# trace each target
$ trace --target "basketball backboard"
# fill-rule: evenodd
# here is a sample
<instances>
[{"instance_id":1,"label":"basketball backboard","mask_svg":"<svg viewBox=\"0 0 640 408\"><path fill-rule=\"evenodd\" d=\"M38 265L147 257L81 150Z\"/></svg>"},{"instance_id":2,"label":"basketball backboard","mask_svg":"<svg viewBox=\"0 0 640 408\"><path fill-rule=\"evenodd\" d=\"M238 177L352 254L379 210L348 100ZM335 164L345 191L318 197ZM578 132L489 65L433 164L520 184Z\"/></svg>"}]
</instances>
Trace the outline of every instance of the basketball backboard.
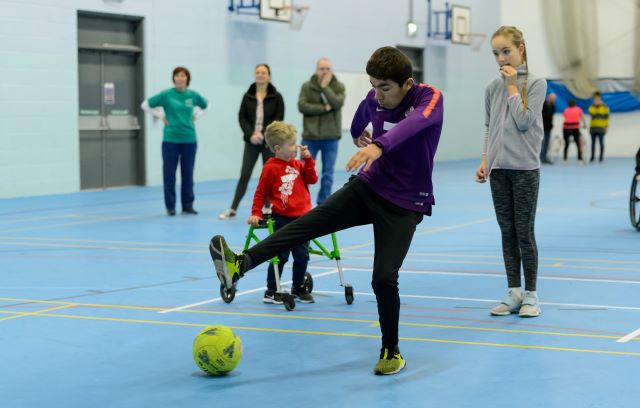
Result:
<instances>
[{"instance_id":1,"label":"basketball backboard","mask_svg":"<svg viewBox=\"0 0 640 408\"><path fill-rule=\"evenodd\" d=\"M283 22L290 23L292 18L293 7L292 0L260 0L260 17L261 19L277 21Z\"/></svg>"},{"instance_id":2,"label":"basketball backboard","mask_svg":"<svg viewBox=\"0 0 640 408\"><path fill-rule=\"evenodd\" d=\"M451 42L459 44L471 44L471 37L468 35L471 31L471 11L469 7L453 5L451 7Z\"/></svg>"}]
</instances>

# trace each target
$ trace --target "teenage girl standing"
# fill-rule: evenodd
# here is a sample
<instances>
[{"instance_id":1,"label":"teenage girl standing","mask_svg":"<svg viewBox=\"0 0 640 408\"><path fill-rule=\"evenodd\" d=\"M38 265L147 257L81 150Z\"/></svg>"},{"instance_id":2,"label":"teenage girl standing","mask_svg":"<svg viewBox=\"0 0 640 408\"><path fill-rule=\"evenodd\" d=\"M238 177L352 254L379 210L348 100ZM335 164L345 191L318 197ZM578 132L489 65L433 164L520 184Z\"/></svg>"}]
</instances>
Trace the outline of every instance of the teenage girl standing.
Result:
<instances>
[{"instance_id":1,"label":"teenage girl standing","mask_svg":"<svg viewBox=\"0 0 640 408\"><path fill-rule=\"evenodd\" d=\"M485 145L480 166L476 172L476 181L483 183L489 178L494 207L501 232L503 253L508 285L507 293L502 302L490 310L492 315L500 316L518 312L521 317L534 317L541 314L536 290L538 263L538 255L534 232L534 225L539 185L540 151L544 133L541 113L546 91L546 81L530 73L527 66L526 48L522 32L513 26L502 26L492 35L491 44L494 56L499 66L499 76L487 86L485 94L486 117L485 122L486 130ZM525 288L523 293L521 286L521 265L524 273Z\"/></svg>"}]
</instances>

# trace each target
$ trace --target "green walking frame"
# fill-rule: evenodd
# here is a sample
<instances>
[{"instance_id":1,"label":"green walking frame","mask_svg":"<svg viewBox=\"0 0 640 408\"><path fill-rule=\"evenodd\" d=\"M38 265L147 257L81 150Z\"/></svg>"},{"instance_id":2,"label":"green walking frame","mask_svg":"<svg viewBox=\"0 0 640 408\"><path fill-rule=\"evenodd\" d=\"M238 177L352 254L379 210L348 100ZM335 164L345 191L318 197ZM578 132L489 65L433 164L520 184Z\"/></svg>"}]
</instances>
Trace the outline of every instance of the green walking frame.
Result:
<instances>
[{"instance_id":1,"label":"green walking frame","mask_svg":"<svg viewBox=\"0 0 640 408\"><path fill-rule=\"evenodd\" d=\"M353 288L345 279L341 264L341 257L335 233L331 233L331 238L333 249L330 251L316 239L311 240L309 247L309 254L324 256L331 260L336 260L341 287L344 287L346 303L350 305L354 299ZM283 291L280 284L279 261L278 257L275 256L269 260L274 266L274 272L276 284L276 297L282 300L286 310L290 311L295 308L295 301L293 295L287 292ZM258 226L251 225L247 234L243 250L247 250L251 245L252 241L257 243L261 241L255 230L267 229L270 236L274 231L274 221L271 216L266 215L262 222ZM232 302L235 296L236 288L236 283L228 291L222 284L220 290L223 301L227 303ZM313 276L307 271L304 278L304 285L310 294L313 289Z\"/></svg>"}]
</instances>

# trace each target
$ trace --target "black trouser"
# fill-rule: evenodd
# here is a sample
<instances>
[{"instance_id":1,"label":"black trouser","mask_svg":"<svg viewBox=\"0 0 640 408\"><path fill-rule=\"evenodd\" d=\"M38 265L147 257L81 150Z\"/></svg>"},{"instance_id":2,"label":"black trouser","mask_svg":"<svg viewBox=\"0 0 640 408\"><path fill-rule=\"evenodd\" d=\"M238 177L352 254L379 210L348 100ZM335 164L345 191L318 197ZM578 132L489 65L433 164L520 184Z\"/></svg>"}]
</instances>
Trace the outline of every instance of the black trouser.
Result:
<instances>
[{"instance_id":1,"label":"black trouser","mask_svg":"<svg viewBox=\"0 0 640 408\"><path fill-rule=\"evenodd\" d=\"M279 276L281 276L285 265L288 260L290 252L293 258L292 273L293 288L298 288L304 285L304 276L307 270L309 258L309 242L307 241L301 244L285 249L278 254L279 263L278 264ZM277 214L273 214L274 224L274 231L277 231L298 218L287 217ZM267 289L271 291L276 291L275 270L274 265L269 263L267 278Z\"/></svg>"},{"instance_id":2,"label":"black trouser","mask_svg":"<svg viewBox=\"0 0 640 408\"><path fill-rule=\"evenodd\" d=\"M262 160L263 164L270 158L274 156L273 152L264 144L259 145L255 145L245 142L240 178L238 182L232 204L231 205L231 209L236 210L245 193L255 165L259 156L262 155ZM269 206L268 197L265 202L265 206Z\"/></svg>"},{"instance_id":3,"label":"black trouser","mask_svg":"<svg viewBox=\"0 0 640 408\"><path fill-rule=\"evenodd\" d=\"M547 154L548 153L548 149L551 136L551 130L545 130L541 148L540 156L541 162L545 163L549 162Z\"/></svg>"},{"instance_id":4,"label":"black trouser","mask_svg":"<svg viewBox=\"0 0 640 408\"><path fill-rule=\"evenodd\" d=\"M595 156L595 150L596 140L599 140L600 150L599 160L602 161L604 154L604 142L605 130L590 130L592 143L591 146L591 156L590 160L594 162Z\"/></svg>"},{"instance_id":5,"label":"black trouser","mask_svg":"<svg viewBox=\"0 0 640 408\"><path fill-rule=\"evenodd\" d=\"M521 264L524 273L525 281L525 290L536 291L538 263L538 253L534 231L535 218L539 185L539 170L516 170L496 169L491 171L490 178L490 183L493 201L498 223L501 231L503 255L509 288L521 287Z\"/></svg>"},{"instance_id":6,"label":"black trouser","mask_svg":"<svg viewBox=\"0 0 640 408\"><path fill-rule=\"evenodd\" d=\"M640 175L640 149L639 149L636 155L636 173Z\"/></svg>"},{"instance_id":7,"label":"black trouser","mask_svg":"<svg viewBox=\"0 0 640 408\"><path fill-rule=\"evenodd\" d=\"M370 189L363 181L353 176L342 188L330 196L320 205L251 248L246 251L250 258L250 265L254 267L266 261L283 250L318 237L359 225L373 224L375 246L372 285L377 301L383 346L392 349L398 345L398 331L400 304L398 281L399 270L408 251L417 225L422 221L423 214L401 208L388 202Z\"/></svg>"},{"instance_id":8,"label":"black trouser","mask_svg":"<svg viewBox=\"0 0 640 408\"><path fill-rule=\"evenodd\" d=\"M564 152L564 160L567 160L568 150L570 142L570 138L573 136L577 148L578 154L578 160L582 161L582 153L580 143L580 133L579 129L563 129L564 143L565 141Z\"/></svg>"}]
</instances>

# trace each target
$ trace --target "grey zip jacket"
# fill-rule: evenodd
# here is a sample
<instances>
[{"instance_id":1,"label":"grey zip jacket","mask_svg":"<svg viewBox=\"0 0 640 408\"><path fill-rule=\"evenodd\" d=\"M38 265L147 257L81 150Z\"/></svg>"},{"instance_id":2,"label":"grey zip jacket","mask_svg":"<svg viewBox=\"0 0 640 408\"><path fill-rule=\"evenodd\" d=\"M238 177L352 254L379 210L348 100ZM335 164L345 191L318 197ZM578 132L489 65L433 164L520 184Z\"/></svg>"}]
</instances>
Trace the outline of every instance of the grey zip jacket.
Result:
<instances>
[{"instance_id":1,"label":"grey zip jacket","mask_svg":"<svg viewBox=\"0 0 640 408\"><path fill-rule=\"evenodd\" d=\"M509 97L507 91L505 78L501 76L490 82L485 91L485 103L486 113L485 117L486 135L484 152L487 158L487 170L489 174L494 169L534 170L540 167L540 154L543 135L542 107L546 94L546 81L528 72L527 77L527 108L523 111L523 101L520 94ZM526 64L517 67L517 89L521 90L525 78Z\"/></svg>"}]
</instances>

